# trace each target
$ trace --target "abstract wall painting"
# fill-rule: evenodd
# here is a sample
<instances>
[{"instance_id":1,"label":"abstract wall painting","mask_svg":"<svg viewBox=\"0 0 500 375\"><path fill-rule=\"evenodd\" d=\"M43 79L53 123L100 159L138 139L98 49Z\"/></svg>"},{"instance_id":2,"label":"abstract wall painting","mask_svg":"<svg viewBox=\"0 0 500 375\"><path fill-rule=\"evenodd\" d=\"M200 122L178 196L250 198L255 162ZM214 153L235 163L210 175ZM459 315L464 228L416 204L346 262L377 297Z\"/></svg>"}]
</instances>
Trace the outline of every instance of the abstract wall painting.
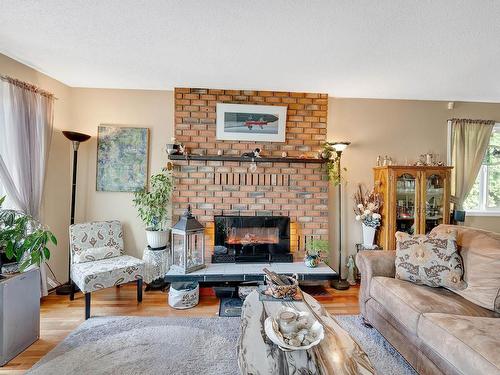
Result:
<instances>
[{"instance_id":1,"label":"abstract wall painting","mask_svg":"<svg viewBox=\"0 0 500 375\"><path fill-rule=\"evenodd\" d=\"M97 152L96 191L119 192L133 192L138 190L147 186L149 145L149 128L126 127L107 125L99 125L98 129Z\"/></svg>"}]
</instances>

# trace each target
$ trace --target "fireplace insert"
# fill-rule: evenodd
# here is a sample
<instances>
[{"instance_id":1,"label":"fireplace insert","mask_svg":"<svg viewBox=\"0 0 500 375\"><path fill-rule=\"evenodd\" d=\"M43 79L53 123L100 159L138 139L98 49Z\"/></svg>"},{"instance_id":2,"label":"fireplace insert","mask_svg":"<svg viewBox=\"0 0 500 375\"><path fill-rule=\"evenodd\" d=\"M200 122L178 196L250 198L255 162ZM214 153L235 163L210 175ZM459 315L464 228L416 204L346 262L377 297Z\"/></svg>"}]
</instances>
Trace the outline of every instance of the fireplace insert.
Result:
<instances>
[{"instance_id":1,"label":"fireplace insert","mask_svg":"<svg viewBox=\"0 0 500 375\"><path fill-rule=\"evenodd\" d=\"M215 225L214 248L214 253L212 257L212 263L247 262L293 262L293 257L290 251L290 221L289 217L283 216L222 216L214 216Z\"/></svg>"}]
</instances>

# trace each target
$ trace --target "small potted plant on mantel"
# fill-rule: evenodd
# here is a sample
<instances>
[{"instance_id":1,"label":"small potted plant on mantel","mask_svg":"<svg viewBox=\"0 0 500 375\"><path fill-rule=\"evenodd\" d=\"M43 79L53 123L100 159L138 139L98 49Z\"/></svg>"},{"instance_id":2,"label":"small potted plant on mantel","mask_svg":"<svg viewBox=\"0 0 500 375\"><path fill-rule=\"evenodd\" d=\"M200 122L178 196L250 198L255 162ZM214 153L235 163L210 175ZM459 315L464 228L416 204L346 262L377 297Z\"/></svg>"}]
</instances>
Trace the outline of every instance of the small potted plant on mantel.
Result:
<instances>
[{"instance_id":1,"label":"small potted plant on mantel","mask_svg":"<svg viewBox=\"0 0 500 375\"><path fill-rule=\"evenodd\" d=\"M6 197L0 197L0 255L2 252L7 260L12 260L13 262L9 264L10 268L9 273L22 272L33 265L39 266L45 261L50 259L50 251L47 246L48 242L57 245L57 240L51 231L48 230L30 216L18 211L10 209L3 209L2 206ZM0 272L2 270L2 261L0 256Z\"/></svg>"},{"instance_id":2,"label":"small potted plant on mantel","mask_svg":"<svg viewBox=\"0 0 500 375\"><path fill-rule=\"evenodd\" d=\"M329 247L329 243L325 240L314 239L306 244L306 256L304 260L306 266L312 268L317 267L321 260L322 255L328 252Z\"/></svg>"},{"instance_id":3,"label":"small potted plant on mantel","mask_svg":"<svg viewBox=\"0 0 500 375\"><path fill-rule=\"evenodd\" d=\"M170 202L173 185L173 178L171 172L165 169L160 172L151 176L151 185L150 189L144 188L134 193L133 203L137 208L139 218L143 221L146 226L146 231L147 243L151 249L161 249L166 247L168 243L169 233L169 229L167 225L168 217L168 205Z\"/></svg>"}]
</instances>

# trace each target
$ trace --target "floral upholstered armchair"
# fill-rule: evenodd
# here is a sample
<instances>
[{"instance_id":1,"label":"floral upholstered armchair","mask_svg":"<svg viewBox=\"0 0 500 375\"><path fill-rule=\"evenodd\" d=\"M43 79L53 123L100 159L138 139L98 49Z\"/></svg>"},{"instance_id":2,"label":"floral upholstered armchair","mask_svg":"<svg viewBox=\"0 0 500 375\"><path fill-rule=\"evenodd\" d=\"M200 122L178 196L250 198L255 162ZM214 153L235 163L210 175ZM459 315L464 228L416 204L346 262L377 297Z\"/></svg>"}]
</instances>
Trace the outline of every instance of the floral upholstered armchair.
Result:
<instances>
[{"instance_id":1,"label":"floral upholstered armchair","mask_svg":"<svg viewBox=\"0 0 500 375\"><path fill-rule=\"evenodd\" d=\"M102 221L70 225L71 270L72 292L69 299L74 300L75 284L85 294L85 320L90 317L91 292L101 289L116 286L133 281L137 282L137 301L142 302L142 281L144 273L144 261L124 254L122 223L118 221Z\"/></svg>"}]
</instances>

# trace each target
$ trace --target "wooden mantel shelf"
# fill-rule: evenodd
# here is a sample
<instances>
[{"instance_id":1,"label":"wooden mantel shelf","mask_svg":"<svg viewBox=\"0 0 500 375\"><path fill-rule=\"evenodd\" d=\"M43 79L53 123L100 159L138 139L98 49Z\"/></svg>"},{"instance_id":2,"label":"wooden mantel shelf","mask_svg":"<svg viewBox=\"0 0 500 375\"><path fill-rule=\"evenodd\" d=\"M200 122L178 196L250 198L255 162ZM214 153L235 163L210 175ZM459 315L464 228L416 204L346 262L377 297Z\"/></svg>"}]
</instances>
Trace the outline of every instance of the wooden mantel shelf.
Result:
<instances>
[{"instance_id":1,"label":"wooden mantel shelf","mask_svg":"<svg viewBox=\"0 0 500 375\"><path fill-rule=\"evenodd\" d=\"M235 156L231 156L205 155L188 155L187 157L184 155L169 155L169 159L173 161L176 160L185 160L208 161L245 162L251 162L253 161L257 163L267 162L278 163L324 163L327 161L323 159L311 158L271 157L263 157L255 158Z\"/></svg>"}]
</instances>

